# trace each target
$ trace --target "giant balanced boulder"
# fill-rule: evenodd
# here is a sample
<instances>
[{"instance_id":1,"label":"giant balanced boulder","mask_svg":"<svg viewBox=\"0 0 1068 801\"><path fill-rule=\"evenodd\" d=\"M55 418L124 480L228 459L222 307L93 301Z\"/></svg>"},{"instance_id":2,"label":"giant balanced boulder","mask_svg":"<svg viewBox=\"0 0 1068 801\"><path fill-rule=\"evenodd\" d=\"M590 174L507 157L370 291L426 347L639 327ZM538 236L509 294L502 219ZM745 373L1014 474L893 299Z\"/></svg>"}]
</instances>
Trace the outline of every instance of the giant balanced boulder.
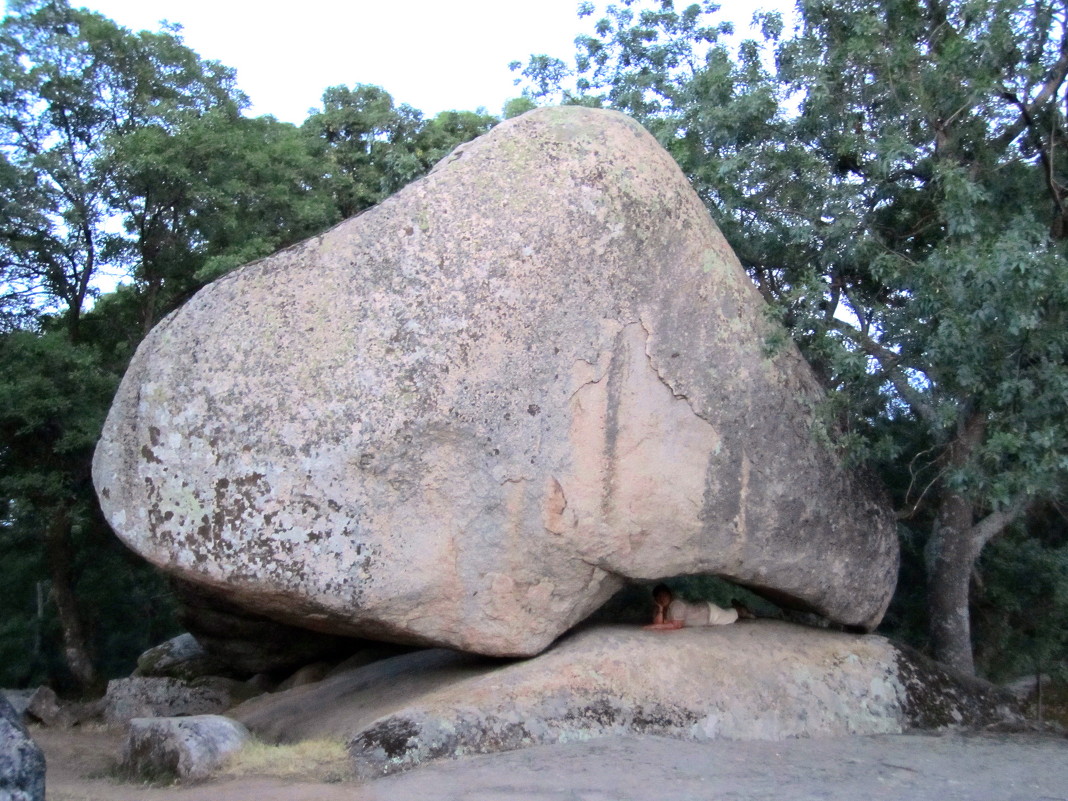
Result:
<instances>
[{"instance_id":1,"label":"giant balanced boulder","mask_svg":"<svg viewBox=\"0 0 1068 801\"><path fill-rule=\"evenodd\" d=\"M815 423L821 393L807 364L771 325L758 293L674 161L641 126L617 112L555 107L527 113L456 150L427 176L370 210L316 237L215 281L155 328L138 349L113 405L94 462L94 477L106 518L129 546L163 569L274 619L325 632L506 655L534 655L604 602L625 580L697 573L716 574L844 624L869 629L881 619L895 582L898 558L893 520L874 489L838 464Z\"/></svg>"}]
</instances>

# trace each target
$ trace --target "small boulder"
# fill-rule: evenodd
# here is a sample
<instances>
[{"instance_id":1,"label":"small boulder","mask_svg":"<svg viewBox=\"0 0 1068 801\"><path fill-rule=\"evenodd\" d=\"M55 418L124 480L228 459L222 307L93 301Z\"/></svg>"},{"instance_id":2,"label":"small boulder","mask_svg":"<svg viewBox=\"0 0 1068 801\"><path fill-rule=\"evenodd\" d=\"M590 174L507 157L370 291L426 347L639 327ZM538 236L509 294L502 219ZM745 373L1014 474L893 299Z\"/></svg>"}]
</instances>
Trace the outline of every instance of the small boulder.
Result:
<instances>
[{"instance_id":1,"label":"small boulder","mask_svg":"<svg viewBox=\"0 0 1068 801\"><path fill-rule=\"evenodd\" d=\"M85 701L76 701L64 703L64 710L70 717L71 725L79 725L89 722L103 722L106 705L106 698L102 696L97 698Z\"/></svg>"},{"instance_id":2,"label":"small boulder","mask_svg":"<svg viewBox=\"0 0 1068 801\"><path fill-rule=\"evenodd\" d=\"M134 676L155 677L166 677L190 680L208 676L226 675L228 668L224 663L207 652L191 633L186 632L146 651L138 658Z\"/></svg>"},{"instance_id":3,"label":"small boulder","mask_svg":"<svg viewBox=\"0 0 1068 801\"><path fill-rule=\"evenodd\" d=\"M131 719L123 751L122 767L131 774L144 779L176 778L183 781L204 780L231 755L242 748L251 738L247 729L239 723L226 717L217 715L197 715L188 717L139 718Z\"/></svg>"},{"instance_id":4,"label":"small boulder","mask_svg":"<svg viewBox=\"0 0 1068 801\"><path fill-rule=\"evenodd\" d=\"M38 745L32 740L26 728L4 694L0 693L0 801L44 801L46 764L44 756Z\"/></svg>"},{"instance_id":5,"label":"small boulder","mask_svg":"<svg viewBox=\"0 0 1068 801\"><path fill-rule=\"evenodd\" d=\"M105 720L110 724L124 723L134 718L213 714L223 712L233 704L236 682L219 678L203 679L192 682L162 677L133 677L109 681L105 698Z\"/></svg>"},{"instance_id":6,"label":"small boulder","mask_svg":"<svg viewBox=\"0 0 1068 801\"><path fill-rule=\"evenodd\" d=\"M15 712L20 718L23 716L32 697L36 690L32 689L6 689L0 690L0 694L4 696Z\"/></svg>"},{"instance_id":7,"label":"small boulder","mask_svg":"<svg viewBox=\"0 0 1068 801\"><path fill-rule=\"evenodd\" d=\"M26 708L25 713L49 728L68 728L74 723L74 717L71 710L61 703L55 692L47 686L41 686L35 690L29 699Z\"/></svg>"}]
</instances>

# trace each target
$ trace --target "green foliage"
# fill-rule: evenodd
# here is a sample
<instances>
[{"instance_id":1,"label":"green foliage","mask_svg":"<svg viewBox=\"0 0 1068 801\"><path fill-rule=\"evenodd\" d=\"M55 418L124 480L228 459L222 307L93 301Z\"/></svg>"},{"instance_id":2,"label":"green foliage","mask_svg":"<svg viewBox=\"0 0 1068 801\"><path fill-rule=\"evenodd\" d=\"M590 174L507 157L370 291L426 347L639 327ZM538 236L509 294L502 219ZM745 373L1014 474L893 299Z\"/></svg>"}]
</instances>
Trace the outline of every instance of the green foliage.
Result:
<instances>
[{"instance_id":1,"label":"green foliage","mask_svg":"<svg viewBox=\"0 0 1068 801\"><path fill-rule=\"evenodd\" d=\"M0 335L0 494L4 504L0 528L0 563L6 567L0 595L0 647L1 683L7 686L42 681L54 675L62 685L71 682L62 659L63 638L54 589L57 574L49 566L44 531L54 529L58 518L68 521L76 561L71 567L74 585L87 625L87 646L100 655L99 665L113 670L121 663L129 663L159 629L168 627L166 613L144 617L145 608L154 604L162 612L168 608L165 600L156 600L162 589L153 571L133 558L118 544L100 516L91 485L88 464L118 379L116 374L102 366L95 351L87 345L73 345L62 331L42 333L15 331Z\"/></svg>"},{"instance_id":2,"label":"green foliage","mask_svg":"<svg viewBox=\"0 0 1068 801\"><path fill-rule=\"evenodd\" d=\"M225 109L181 117L175 126L144 125L113 143L110 155L116 165L108 193L115 208L122 210L125 225L124 252L143 306L144 333L167 311L189 296L196 288L238 266L269 254L320 231L338 219L315 145L297 127L266 117L248 120Z\"/></svg>"},{"instance_id":3,"label":"green foliage","mask_svg":"<svg viewBox=\"0 0 1068 801\"><path fill-rule=\"evenodd\" d=\"M759 617L781 618L782 610L767 600L743 587L714 576L702 575L671 577L664 580L674 594L686 601L694 603L710 601L725 609L730 609L735 601L740 602Z\"/></svg>"},{"instance_id":4,"label":"green foliage","mask_svg":"<svg viewBox=\"0 0 1068 801\"><path fill-rule=\"evenodd\" d=\"M411 146L421 166L420 174L429 170L432 166L445 157L458 146L486 133L498 122L497 118L480 111L443 111L422 124L412 140Z\"/></svg>"},{"instance_id":5,"label":"green foliage","mask_svg":"<svg viewBox=\"0 0 1068 801\"><path fill-rule=\"evenodd\" d=\"M978 646L977 657L987 674L996 679L1005 680L1036 674L1055 675L1068 679L1068 539L1063 518L1058 521L1049 518L1032 520L1031 530L1044 536L1015 531L991 544L983 554L981 565L982 582L974 602Z\"/></svg>"},{"instance_id":6,"label":"green foliage","mask_svg":"<svg viewBox=\"0 0 1068 801\"><path fill-rule=\"evenodd\" d=\"M6 294L25 303L28 295L36 307L48 305L64 309L71 336L77 339L79 319L101 269L121 267L124 242L107 225L116 210L109 193L116 165L110 151L113 142L148 124L171 129L182 116L224 107L235 113L246 100L233 86L234 71L201 59L184 45L175 31L133 34L100 15L72 8L62 0L16 0L0 27L0 148L14 170L5 169L0 179L18 188L3 211L4 241L0 248Z\"/></svg>"},{"instance_id":7,"label":"green foliage","mask_svg":"<svg viewBox=\"0 0 1068 801\"><path fill-rule=\"evenodd\" d=\"M525 96L520 96L506 101L502 113L503 119L511 119L536 108L537 104L530 98Z\"/></svg>"},{"instance_id":8,"label":"green foliage","mask_svg":"<svg viewBox=\"0 0 1068 801\"><path fill-rule=\"evenodd\" d=\"M100 368L90 347L73 344L61 333L40 334L16 330L0 337L0 432L4 444L0 454L0 489L8 499L16 495L38 504L68 496L76 489L76 482L88 480L86 473L67 475L52 469L66 460L81 461L92 450L99 435L105 411L116 386L116 377Z\"/></svg>"},{"instance_id":9,"label":"green foliage","mask_svg":"<svg viewBox=\"0 0 1068 801\"><path fill-rule=\"evenodd\" d=\"M322 109L308 117L304 124L305 131L322 142L337 207L343 217L348 217L379 202L420 173L420 163L407 145L420 123L420 113L406 104L396 107L389 93L377 86L358 85L353 88L335 86L324 90Z\"/></svg>"},{"instance_id":10,"label":"green foliage","mask_svg":"<svg viewBox=\"0 0 1068 801\"><path fill-rule=\"evenodd\" d=\"M374 205L425 173L456 146L486 132L497 122L496 118L481 112L445 111L427 122L420 112L405 104L397 106L388 92L377 86L357 85L352 88L337 85L324 90L322 109L311 114L302 127L305 132L320 142L328 170L327 177L338 211L346 218Z\"/></svg>"}]
</instances>

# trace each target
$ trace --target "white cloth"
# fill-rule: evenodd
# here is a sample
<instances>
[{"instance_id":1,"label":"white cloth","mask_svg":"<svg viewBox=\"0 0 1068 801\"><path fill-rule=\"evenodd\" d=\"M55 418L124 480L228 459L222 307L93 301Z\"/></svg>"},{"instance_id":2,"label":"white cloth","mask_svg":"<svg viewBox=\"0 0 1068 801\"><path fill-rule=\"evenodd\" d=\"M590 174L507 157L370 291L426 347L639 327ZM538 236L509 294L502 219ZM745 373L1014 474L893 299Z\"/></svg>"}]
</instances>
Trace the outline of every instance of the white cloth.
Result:
<instances>
[{"instance_id":1,"label":"white cloth","mask_svg":"<svg viewBox=\"0 0 1068 801\"><path fill-rule=\"evenodd\" d=\"M737 621L739 616L736 608L724 609L711 602L701 602L693 604L675 598L666 610L666 622L683 621L683 627L700 627L731 624Z\"/></svg>"}]
</instances>

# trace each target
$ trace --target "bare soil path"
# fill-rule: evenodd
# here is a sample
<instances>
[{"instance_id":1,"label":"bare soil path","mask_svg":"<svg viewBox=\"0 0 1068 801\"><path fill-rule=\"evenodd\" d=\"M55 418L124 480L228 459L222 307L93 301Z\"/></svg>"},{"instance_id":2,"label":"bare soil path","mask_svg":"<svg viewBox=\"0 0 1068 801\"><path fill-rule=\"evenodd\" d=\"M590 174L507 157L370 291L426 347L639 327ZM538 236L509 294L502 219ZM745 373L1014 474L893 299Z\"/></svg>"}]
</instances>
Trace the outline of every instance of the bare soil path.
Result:
<instances>
[{"instance_id":1,"label":"bare soil path","mask_svg":"<svg viewBox=\"0 0 1068 801\"><path fill-rule=\"evenodd\" d=\"M602 739L443 762L368 783L325 781L315 776L282 779L266 776L226 778L194 786L153 787L115 780L112 772L121 737L111 731L61 732L33 731L48 760L48 798L53 801L399 801L410 799L450 801L674 801L954 801L1068 801L1068 739L1051 736L976 734L909 735L755 742L691 743L655 737Z\"/></svg>"}]
</instances>

